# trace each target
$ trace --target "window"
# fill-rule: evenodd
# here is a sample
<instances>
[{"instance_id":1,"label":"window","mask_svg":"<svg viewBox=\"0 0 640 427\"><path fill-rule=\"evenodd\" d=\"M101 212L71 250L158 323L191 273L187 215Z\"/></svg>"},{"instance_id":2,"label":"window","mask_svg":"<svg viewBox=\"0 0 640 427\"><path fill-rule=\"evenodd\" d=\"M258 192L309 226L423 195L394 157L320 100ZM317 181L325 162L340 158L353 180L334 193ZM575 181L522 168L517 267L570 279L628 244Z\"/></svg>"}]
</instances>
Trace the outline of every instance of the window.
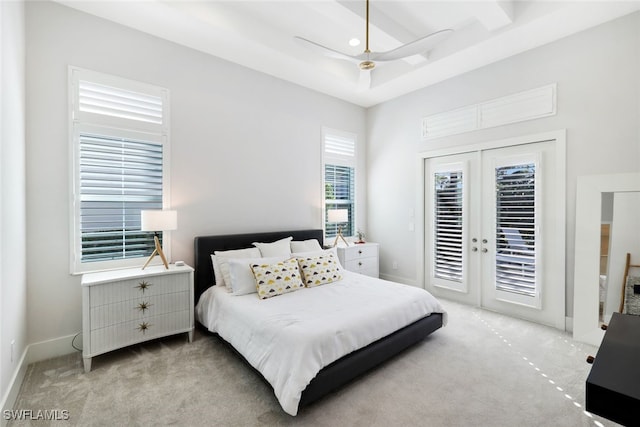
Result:
<instances>
[{"instance_id":1,"label":"window","mask_svg":"<svg viewBox=\"0 0 640 427\"><path fill-rule=\"evenodd\" d=\"M335 237L340 226L344 236L355 236L355 177L356 155L355 149L356 141L356 135L339 131L324 129L323 134L324 211L325 238ZM334 223L328 221L328 212L335 209L347 209L347 223Z\"/></svg>"},{"instance_id":2,"label":"window","mask_svg":"<svg viewBox=\"0 0 640 427\"><path fill-rule=\"evenodd\" d=\"M434 172L434 244L434 277L462 283L463 279L463 227L464 223L463 210L464 205L463 182L463 170Z\"/></svg>"},{"instance_id":3,"label":"window","mask_svg":"<svg viewBox=\"0 0 640 427\"><path fill-rule=\"evenodd\" d=\"M500 166L495 169L496 185L496 289L532 297L536 297L536 239L535 235L536 223L536 163Z\"/></svg>"},{"instance_id":4,"label":"window","mask_svg":"<svg viewBox=\"0 0 640 427\"><path fill-rule=\"evenodd\" d=\"M153 233L140 231L140 210L168 208L168 90L91 71L70 67L70 124L73 159L72 188L72 222L71 269L73 273L141 265L154 249ZM165 238L164 246L169 248Z\"/></svg>"}]
</instances>

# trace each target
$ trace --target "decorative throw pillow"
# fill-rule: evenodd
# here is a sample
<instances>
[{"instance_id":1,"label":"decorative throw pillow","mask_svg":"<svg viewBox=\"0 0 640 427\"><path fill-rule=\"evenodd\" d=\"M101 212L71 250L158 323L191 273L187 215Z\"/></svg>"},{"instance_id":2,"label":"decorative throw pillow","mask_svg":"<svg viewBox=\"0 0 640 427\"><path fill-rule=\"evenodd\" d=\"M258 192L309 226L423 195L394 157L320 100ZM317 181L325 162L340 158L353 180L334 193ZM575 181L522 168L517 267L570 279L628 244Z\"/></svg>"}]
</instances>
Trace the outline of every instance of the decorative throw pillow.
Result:
<instances>
[{"instance_id":1,"label":"decorative throw pillow","mask_svg":"<svg viewBox=\"0 0 640 427\"><path fill-rule=\"evenodd\" d=\"M271 264L263 263L255 263L250 265L254 275L259 298L264 299L304 288L300 275L298 264L296 258L291 258L281 262Z\"/></svg>"},{"instance_id":2,"label":"decorative throw pillow","mask_svg":"<svg viewBox=\"0 0 640 427\"><path fill-rule=\"evenodd\" d=\"M292 239L292 237L288 237L274 242L268 243L254 242L253 245L259 249L262 257L285 256L291 255L290 242Z\"/></svg>"},{"instance_id":3,"label":"decorative throw pillow","mask_svg":"<svg viewBox=\"0 0 640 427\"><path fill-rule=\"evenodd\" d=\"M297 257L303 277L303 281L306 287L312 287L334 282L338 281L342 279L341 268L337 259L332 253L329 253L317 256Z\"/></svg>"},{"instance_id":4,"label":"decorative throw pillow","mask_svg":"<svg viewBox=\"0 0 640 427\"><path fill-rule=\"evenodd\" d=\"M272 257L268 258L234 258L228 259L228 263L230 276L230 282L227 286L230 288L230 292L234 295L243 295L257 292L256 281L251 268L251 264L270 264L285 261L289 257Z\"/></svg>"},{"instance_id":5,"label":"decorative throw pillow","mask_svg":"<svg viewBox=\"0 0 640 427\"><path fill-rule=\"evenodd\" d=\"M322 249L317 239L309 239L302 241L291 241L290 244L291 252L295 254L296 253L300 253L316 251L321 251Z\"/></svg>"},{"instance_id":6,"label":"decorative throw pillow","mask_svg":"<svg viewBox=\"0 0 640 427\"><path fill-rule=\"evenodd\" d=\"M334 260L339 267L343 268L341 264L338 256L336 247L330 247L332 248L305 252L303 252L292 254L297 258L313 257L326 255L333 254Z\"/></svg>"},{"instance_id":7,"label":"decorative throw pillow","mask_svg":"<svg viewBox=\"0 0 640 427\"><path fill-rule=\"evenodd\" d=\"M257 258L261 257L259 249L254 247L236 250L216 251L214 252L215 258L219 271L223 278L222 283L230 289L230 280L228 260L231 258ZM218 280L218 276L216 276L216 283L220 284ZM214 274L215 272L215 265L214 267Z\"/></svg>"}]
</instances>

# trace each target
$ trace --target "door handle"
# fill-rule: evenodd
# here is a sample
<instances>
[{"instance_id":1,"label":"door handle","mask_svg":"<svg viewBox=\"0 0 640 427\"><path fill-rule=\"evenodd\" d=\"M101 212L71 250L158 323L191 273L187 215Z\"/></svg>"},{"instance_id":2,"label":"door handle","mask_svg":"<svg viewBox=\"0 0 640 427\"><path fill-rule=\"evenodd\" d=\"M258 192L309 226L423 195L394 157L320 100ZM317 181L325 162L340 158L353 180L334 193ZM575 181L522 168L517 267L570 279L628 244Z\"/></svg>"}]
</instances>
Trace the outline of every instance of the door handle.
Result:
<instances>
[{"instance_id":1,"label":"door handle","mask_svg":"<svg viewBox=\"0 0 640 427\"><path fill-rule=\"evenodd\" d=\"M488 249L487 248L483 248L482 251L483 253L487 253L488 251Z\"/></svg>"},{"instance_id":2,"label":"door handle","mask_svg":"<svg viewBox=\"0 0 640 427\"><path fill-rule=\"evenodd\" d=\"M478 248L476 247L472 247L472 252L477 252L478 250Z\"/></svg>"}]
</instances>

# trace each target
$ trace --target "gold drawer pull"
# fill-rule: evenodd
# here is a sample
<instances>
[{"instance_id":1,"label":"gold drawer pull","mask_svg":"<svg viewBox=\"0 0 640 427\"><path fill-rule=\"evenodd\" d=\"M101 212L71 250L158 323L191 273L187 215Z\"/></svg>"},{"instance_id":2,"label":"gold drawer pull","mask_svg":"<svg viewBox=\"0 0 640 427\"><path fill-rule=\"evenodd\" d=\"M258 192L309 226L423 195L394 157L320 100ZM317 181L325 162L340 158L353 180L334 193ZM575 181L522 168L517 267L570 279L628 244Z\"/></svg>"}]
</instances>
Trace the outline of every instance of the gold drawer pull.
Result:
<instances>
[{"instance_id":1,"label":"gold drawer pull","mask_svg":"<svg viewBox=\"0 0 640 427\"><path fill-rule=\"evenodd\" d=\"M148 302L140 302L142 303L138 303L138 305L136 308L144 314L147 309L150 309L151 305L153 305Z\"/></svg>"},{"instance_id":2,"label":"gold drawer pull","mask_svg":"<svg viewBox=\"0 0 640 427\"><path fill-rule=\"evenodd\" d=\"M137 329L144 334L152 325L146 322L142 322L138 327Z\"/></svg>"},{"instance_id":3,"label":"gold drawer pull","mask_svg":"<svg viewBox=\"0 0 640 427\"><path fill-rule=\"evenodd\" d=\"M145 291L146 290L150 288L152 284L146 281L140 281L137 286L134 286L144 293Z\"/></svg>"}]
</instances>

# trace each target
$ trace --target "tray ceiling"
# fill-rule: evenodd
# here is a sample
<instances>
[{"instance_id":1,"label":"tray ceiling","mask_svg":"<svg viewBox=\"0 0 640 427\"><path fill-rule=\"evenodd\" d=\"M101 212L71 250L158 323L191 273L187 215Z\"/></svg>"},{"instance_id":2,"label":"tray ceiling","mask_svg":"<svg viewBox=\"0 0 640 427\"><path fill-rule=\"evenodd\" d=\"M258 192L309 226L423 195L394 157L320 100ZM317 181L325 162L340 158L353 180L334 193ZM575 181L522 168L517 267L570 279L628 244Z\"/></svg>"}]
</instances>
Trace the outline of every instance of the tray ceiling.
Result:
<instances>
[{"instance_id":1,"label":"tray ceiling","mask_svg":"<svg viewBox=\"0 0 640 427\"><path fill-rule=\"evenodd\" d=\"M428 53L377 65L373 71L361 71L355 63L324 56L294 40L296 35L350 55L362 54L365 43L365 0L307 0L165 1L100 1L58 0L62 4L198 50L224 59L365 107L371 106L600 24L640 9L640 1L505 1L483 0L459 1L407 0L370 0L370 47L372 51L387 51L439 30L450 28L453 32ZM350 46L349 41L355 38L360 40L360 46Z\"/></svg>"}]
</instances>

